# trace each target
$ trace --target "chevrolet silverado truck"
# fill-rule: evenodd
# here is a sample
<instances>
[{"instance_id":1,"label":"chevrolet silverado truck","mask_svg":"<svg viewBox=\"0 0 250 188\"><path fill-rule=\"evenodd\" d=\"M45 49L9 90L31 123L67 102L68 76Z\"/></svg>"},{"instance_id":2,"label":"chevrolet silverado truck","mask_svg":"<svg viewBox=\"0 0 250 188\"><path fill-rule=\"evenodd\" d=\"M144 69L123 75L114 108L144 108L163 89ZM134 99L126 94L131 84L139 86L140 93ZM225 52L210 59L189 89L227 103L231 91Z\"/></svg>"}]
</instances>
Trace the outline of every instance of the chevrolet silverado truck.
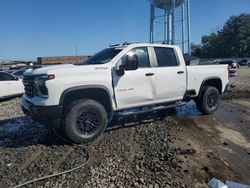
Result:
<instances>
[{"instance_id":1,"label":"chevrolet silverado truck","mask_svg":"<svg viewBox=\"0 0 250 188\"><path fill-rule=\"evenodd\" d=\"M84 143L91 142L103 133L107 125L115 115L124 116L164 110L183 105L190 100L194 100L199 111L203 114L210 114L216 111L220 103L220 96L226 89L228 82L228 66L222 65L186 66L183 57L180 47L161 44L126 44L111 46L101 51L80 64L59 65L30 69L24 73L23 83L25 88L25 92L22 99L22 108L24 113L30 116L35 120L50 126L57 125L71 141L78 143Z\"/></svg>"}]
</instances>

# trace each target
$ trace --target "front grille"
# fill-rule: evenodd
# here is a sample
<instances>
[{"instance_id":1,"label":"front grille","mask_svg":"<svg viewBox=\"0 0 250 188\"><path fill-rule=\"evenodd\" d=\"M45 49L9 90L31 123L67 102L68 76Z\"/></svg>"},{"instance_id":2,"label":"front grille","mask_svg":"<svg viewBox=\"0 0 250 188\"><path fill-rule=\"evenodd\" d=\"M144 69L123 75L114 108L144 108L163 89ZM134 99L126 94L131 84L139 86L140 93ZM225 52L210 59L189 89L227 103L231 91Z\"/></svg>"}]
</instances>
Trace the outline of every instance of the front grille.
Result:
<instances>
[{"instance_id":1,"label":"front grille","mask_svg":"<svg viewBox=\"0 0 250 188\"><path fill-rule=\"evenodd\" d=\"M24 76L23 79L23 81L25 93L28 97L34 97L36 93L36 91L34 85L34 77L30 76Z\"/></svg>"},{"instance_id":2,"label":"front grille","mask_svg":"<svg viewBox=\"0 0 250 188\"><path fill-rule=\"evenodd\" d=\"M233 64L229 67L232 68L237 68L237 66Z\"/></svg>"}]
</instances>

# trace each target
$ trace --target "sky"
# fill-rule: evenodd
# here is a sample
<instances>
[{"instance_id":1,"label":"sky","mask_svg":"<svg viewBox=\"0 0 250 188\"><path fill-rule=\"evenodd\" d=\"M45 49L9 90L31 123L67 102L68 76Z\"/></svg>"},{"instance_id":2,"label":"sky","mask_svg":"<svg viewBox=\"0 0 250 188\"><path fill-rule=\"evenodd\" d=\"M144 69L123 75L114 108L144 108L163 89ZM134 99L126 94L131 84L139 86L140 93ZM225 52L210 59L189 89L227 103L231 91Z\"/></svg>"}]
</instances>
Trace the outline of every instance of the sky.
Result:
<instances>
[{"instance_id":1,"label":"sky","mask_svg":"<svg viewBox=\"0 0 250 188\"><path fill-rule=\"evenodd\" d=\"M91 55L111 44L116 44L126 42L149 42L149 0L109 0L105 1L101 0L0 0L0 58L7 60L36 60L37 57L44 56L76 55L76 45L78 55ZM250 13L250 0L190 0L191 10L191 41L194 43L200 43L201 37L212 32L216 32L232 15L238 15L242 13Z\"/></svg>"}]
</instances>

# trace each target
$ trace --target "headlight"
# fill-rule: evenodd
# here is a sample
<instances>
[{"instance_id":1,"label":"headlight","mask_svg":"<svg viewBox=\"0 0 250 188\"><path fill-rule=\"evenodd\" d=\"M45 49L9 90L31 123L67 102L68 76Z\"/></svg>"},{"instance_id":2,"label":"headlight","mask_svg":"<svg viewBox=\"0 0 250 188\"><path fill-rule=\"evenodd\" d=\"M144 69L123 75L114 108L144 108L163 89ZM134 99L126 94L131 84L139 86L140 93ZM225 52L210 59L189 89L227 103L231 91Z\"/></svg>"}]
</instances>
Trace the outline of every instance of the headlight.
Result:
<instances>
[{"instance_id":1,"label":"headlight","mask_svg":"<svg viewBox=\"0 0 250 188\"><path fill-rule=\"evenodd\" d=\"M43 75L41 76L35 77L34 79L34 83L38 96L45 98L48 98L48 90L46 86L46 81L54 79L56 77L53 75Z\"/></svg>"}]
</instances>

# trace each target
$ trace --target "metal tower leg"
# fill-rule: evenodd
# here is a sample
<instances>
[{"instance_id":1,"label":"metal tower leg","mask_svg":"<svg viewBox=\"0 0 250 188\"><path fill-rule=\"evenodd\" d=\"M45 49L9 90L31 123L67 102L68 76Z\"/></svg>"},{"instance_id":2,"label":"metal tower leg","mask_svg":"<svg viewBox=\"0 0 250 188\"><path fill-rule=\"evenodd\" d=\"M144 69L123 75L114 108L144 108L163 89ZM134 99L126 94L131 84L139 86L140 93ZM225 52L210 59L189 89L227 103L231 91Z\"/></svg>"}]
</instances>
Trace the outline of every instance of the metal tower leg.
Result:
<instances>
[{"instance_id":1,"label":"metal tower leg","mask_svg":"<svg viewBox=\"0 0 250 188\"><path fill-rule=\"evenodd\" d=\"M191 45L190 40L191 42L190 37L191 39L190 34L190 2L191 1L187 0L187 28L188 42L188 54L191 55Z\"/></svg>"},{"instance_id":2,"label":"metal tower leg","mask_svg":"<svg viewBox=\"0 0 250 188\"><path fill-rule=\"evenodd\" d=\"M172 7L173 5L172 12L172 29L171 27L172 31L172 39L171 44L174 45L175 43L175 0L172 0Z\"/></svg>"},{"instance_id":3,"label":"metal tower leg","mask_svg":"<svg viewBox=\"0 0 250 188\"><path fill-rule=\"evenodd\" d=\"M167 14L167 10L164 10L164 44L166 44L167 40L167 34L168 30L167 25L168 25L168 21L167 18L168 20Z\"/></svg>"},{"instance_id":4,"label":"metal tower leg","mask_svg":"<svg viewBox=\"0 0 250 188\"><path fill-rule=\"evenodd\" d=\"M154 41L154 31L155 25L154 27L155 21L155 9L151 1L150 8L150 43L153 43Z\"/></svg>"},{"instance_id":5,"label":"metal tower leg","mask_svg":"<svg viewBox=\"0 0 250 188\"><path fill-rule=\"evenodd\" d=\"M170 15L170 10L167 10L167 44L170 44L170 31L171 33L170 26L171 28L170 24L171 22Z\"/></svg>"},{"instance_id":6,"label":"metal tower leg","mask_svg":"<svg viewBox=\"0 0 250 188\"><path fill-rule=\"evenodd\" d=\"M185 5L183 2L182 7L182 13L181 11L182 15L182 51L184 55L185 52L185 21L184 23L185 19Z\"/></svg>"}]
</instances>

